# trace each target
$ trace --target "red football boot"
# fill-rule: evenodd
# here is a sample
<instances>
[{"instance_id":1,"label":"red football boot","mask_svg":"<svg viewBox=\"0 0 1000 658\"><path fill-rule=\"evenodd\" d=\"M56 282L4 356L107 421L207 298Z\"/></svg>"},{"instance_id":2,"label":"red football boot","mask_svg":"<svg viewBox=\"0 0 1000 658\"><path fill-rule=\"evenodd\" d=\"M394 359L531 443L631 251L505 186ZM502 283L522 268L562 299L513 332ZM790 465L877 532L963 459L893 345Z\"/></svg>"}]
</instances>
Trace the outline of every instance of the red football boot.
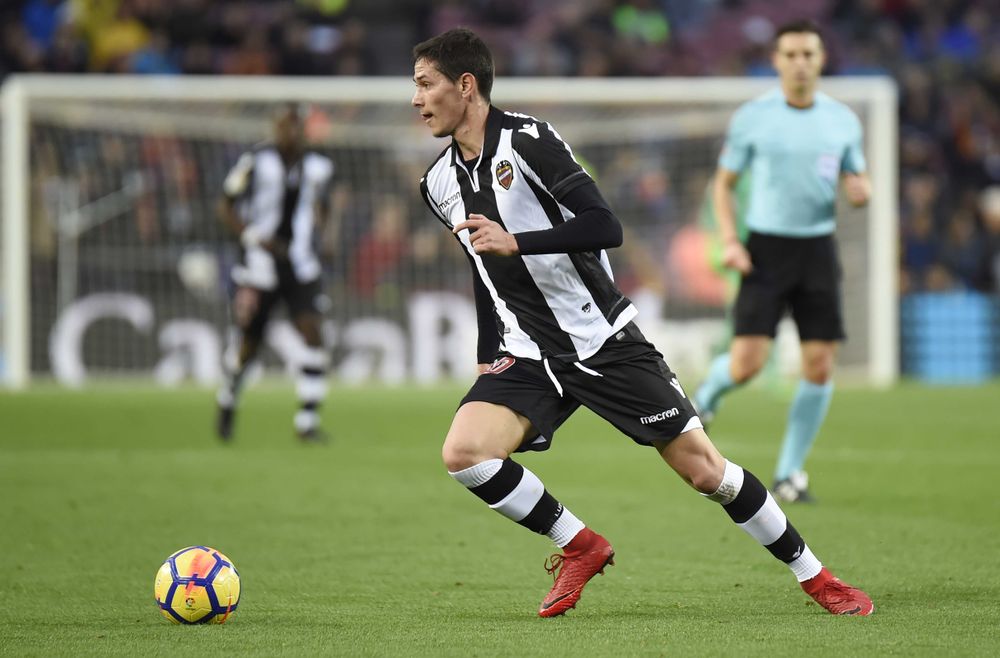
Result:
<instances>
[{"instance_id":1,"label":"red football boot","mask_svg":"<svg viewBox=\"0 0 1000 658\"><path fill-rule=\"evenodd\" d=\"M546 562L546 571L554 576L554 585L541 604L539 611L540 617L552 617L561 615L575 606L581 595L584 587L593 576L602 572L606 566L613 565L614 550L606 539L587 528L583 528L564 549L563 554L553 554Z\"/></svg>"},{"instance_id":2,"label":"red football boot","mask_svg":"<svg viewBox=\"0 0 1000 658\"><path fill-rule=\"evenodd\" d=\"M867 616L872 614L874 610L873 602L866 593L845 583L832 575L824 566L817 576L800 583L804 591L829 612L836 615L850 615Z\"/></svg>"}]
</instances>

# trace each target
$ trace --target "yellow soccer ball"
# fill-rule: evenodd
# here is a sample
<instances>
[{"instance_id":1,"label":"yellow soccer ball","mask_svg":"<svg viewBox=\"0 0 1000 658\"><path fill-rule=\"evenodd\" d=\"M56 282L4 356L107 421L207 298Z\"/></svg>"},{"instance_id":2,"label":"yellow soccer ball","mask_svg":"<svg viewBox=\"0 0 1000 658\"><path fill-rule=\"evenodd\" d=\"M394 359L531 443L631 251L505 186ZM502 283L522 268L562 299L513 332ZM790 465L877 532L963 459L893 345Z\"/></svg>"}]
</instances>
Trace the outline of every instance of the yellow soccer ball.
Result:
<instances>
[{"instance_id":1,"label":"yellow soccer ball","mask_svg":"<svg viewBox=\"0 0 1000 658\"><path fill-rule=\"evenodd\" d=\"M168 619L178 624L224 623L235 611L239 602L241 588L239 575L232 561L217 550L204 546L191 546L175 552L161 565L154 582L154 596L161 613Z\"/></svg>"}]
</instances>

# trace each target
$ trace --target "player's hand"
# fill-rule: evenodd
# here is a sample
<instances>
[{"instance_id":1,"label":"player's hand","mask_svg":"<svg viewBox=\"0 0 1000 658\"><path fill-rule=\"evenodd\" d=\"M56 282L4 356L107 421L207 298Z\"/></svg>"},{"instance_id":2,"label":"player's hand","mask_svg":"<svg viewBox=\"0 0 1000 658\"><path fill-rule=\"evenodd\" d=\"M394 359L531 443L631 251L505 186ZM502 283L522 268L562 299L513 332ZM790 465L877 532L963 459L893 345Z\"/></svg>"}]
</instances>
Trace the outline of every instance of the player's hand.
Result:
<instances>
[{"instance_id":1,"label":"player's hand","mask_svg":"<svg viewBox=\"0 0 1000 658\"><path fill-rule=\"evenodd\" d=\"M478 363L478 374L483 374L487 372L492 367L492 363Z\"/></svg>"},{"instance_id":2,"label":"player's hand","mask_svg":"<svg viewBox=\"0 0 1000 658\"><path fill-rule=\"evenodd\" d=\"M240 234L240 241L244 248L248 249L259 246L263 240L263 236L261 230L256 226L251 224L245 227Z\"/></svg>"},{"instance_id":3,"label":"player's hand","mask_svg":"<svg viewBox=\"0 0 1000 658\"><path fill-rule=\"evenodd\" d=\"M518 245L514 236L506 231L497 223L480 214L470 214L468 220L455 226L452 232L456 234L467 228L470 232L470 242L477 254L491 254L501 256L511 256L519 253Z\"/></svg>"},{"instance_id":4,"label":"player's hand","mask_svg":"<svg viewBox=\"0 0 1000 658\"><path fill-rule=\"evenodd\" d=\"M871 195L871 185L869 179L865 176L857 174L845 174L843 178L844 189L847 197L852 206L857 207L861 207L867 204Z\"/></svg>"},{"instance_id":5,"label":"player's hand","mask_svg":"<svg viewBox=\"0 0 1000 658\"><path fill-rule=\"evenodd\" d=\"M260 242L261 246L271 254L276 260L288 260L288 254L289 246L288 242L279 238L272 238L272 239Z\"/></svg>"},{"instance_id":6,"label":"player's hand","mask_svg":"<svg viewBox=\"0 0 1000 658\"><path fill-rule=\"evenodd\" d=\"M727 268L736 270L744 275L748 274L754 269L748 252L742 243L737 240L730 240L725 243L723 251L723 265Z\"/></svg>"}]
</instances>

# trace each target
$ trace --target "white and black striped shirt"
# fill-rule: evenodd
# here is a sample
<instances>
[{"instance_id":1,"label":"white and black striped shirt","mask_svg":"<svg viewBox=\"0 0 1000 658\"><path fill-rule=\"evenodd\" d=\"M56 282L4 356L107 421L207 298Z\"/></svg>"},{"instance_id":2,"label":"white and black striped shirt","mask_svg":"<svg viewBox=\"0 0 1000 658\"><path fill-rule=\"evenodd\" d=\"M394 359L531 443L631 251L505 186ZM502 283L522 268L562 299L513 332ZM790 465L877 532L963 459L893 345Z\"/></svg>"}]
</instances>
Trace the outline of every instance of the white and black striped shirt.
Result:
<instances>
[{"instance_id":1,"label":"white and black striped shirt","mask_svg":"<svg viewBox=\"0 0 1000 658\"><path fill-rule=\"evenodd\" d=\"M500 349L515 356L534 359L554 358L575 361L593 356L607 339L627 324L638 312L615 285L606 252L524 254L508 257L475 254L466 229L457 236L473 262L475 275L480 278L492 299L500 337ZM483 150L472 173L461 159L461 150L455 141L439 155L420 182L423 198L436 217L450 228L466 220L470 213L479 213L500 224L511 234L548 229L574 219L574 213L560 203L575 188L593 181L576 161L571 150L551 125L526 115L506 112L490 107Z\"/></svg>"},{"instance_id":2,"label":"white and black striped shirt","mask_svg":"<svg viewBox=\"0 0 1000 658\"><path fill-rule=\"evenodd\" d=\"M242 155L224 180L224 193L230 198L239 201L239 212L244 221L257 227L263 239L279 238L288 243L288 258L297 280L304 283L312 281L319 277L322 269L316 252L314 231L318 223L316 213L318 206L325 204L334 167L329 157L308 150L297 162L288 167L272 144L264 144ZM273 255L261 247L246 249L242 263L234 266L233 277L237 284L272 290L278 282Z\"/></svg>"}]
</instances>

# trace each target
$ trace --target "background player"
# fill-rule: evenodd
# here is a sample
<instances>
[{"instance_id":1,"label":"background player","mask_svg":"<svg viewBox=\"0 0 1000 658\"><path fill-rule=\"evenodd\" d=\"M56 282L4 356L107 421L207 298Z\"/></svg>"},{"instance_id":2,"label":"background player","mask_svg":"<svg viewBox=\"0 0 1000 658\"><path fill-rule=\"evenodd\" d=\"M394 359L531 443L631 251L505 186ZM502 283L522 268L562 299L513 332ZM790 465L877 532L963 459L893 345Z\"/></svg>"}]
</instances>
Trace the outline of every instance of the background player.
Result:
<instances>
[{"instance_id":1,"label":"background player","mask_svg":"<svg viewBox=\"0 0 1000 658\"><path fill-rule=\"evenodd\" d=\"M319 426L319 407L326 394L329 356L321 341L321 264L315 246L329 211L329 189L334 167L330 158L306 149L303 111L295 104L283 105L273 117L273 143L265 143L242 155L225 180L220 213L225 224L240 239L242 257L231 273L237 287L231 308L238 336L224 357L225 380L217 395L218 410L217 433L225 441L232 436L235 409L247 367L258 352L270 314L279 298L287 306L291 320L306 344L296 382L300 407L294 418L295 432L304 440L321 440L325 437Z\"/></svg>"},{"instance_id":2,"label":"background player","mask_svg":"<svg viewBox=\"0 0 1000 658\"><path fill-rule=\"evenodd\" d=\"M715 416L721 396L757 375L767 360L781 315L790 308L801 339L802 377L790 409L785 436L775 472L774 492L780 501L811 501L803 465L827 412L833 392L832 374L838 342L845 337L841 308L840 267L834 238L837 185L842 180L848 201L857 208L869 202L870 190L862 148L861 122L849 108L815 89L826 57L817 25L803 20L779 28L771 61L780 76L780 87L741 106L733 116L715 178L713 198L724 248L723 263L743 274L734 310L734 337L729 352L714 359L707 378L695 395L696 406L707 423ZM742 172L749 170L752 176L746 223L751 232L744 246L737 233L731 192Z\"/></svg>"},{"instance_id":3,"label":"background player","mask_svg":"<svg viewBox=\"0 0 1000 658\"><path fill-rule=\"evenodd\" d=\"M575 606L587 581L613 562L614 552L608 540L591 530L548 492L537 476L509 457L516 451L548 449L557 428L583 404L640 444L654 447L666 463L699 492L722 505L731 518L793 571L805 591L831 613L868 615L874 608L866 594L837 580L820 563L759 480L749 472L723 458L710 441L683 389L660 355L631 321L637 310L614 285L604 249L621 245L622 229L591 178L574 159L570 148L549 124L490 106L494 61L485 43L470 31L457 28L414 47L414 105L434 136L453 138L421 180L421 192L432 214L455 234L472 264L480 323L480 375L458 409L441 450L449 474L502 515L553 540L562 550L546 567L557 579L538 610L541 617L558 616Z\"/></svg>"}]
</instances>

